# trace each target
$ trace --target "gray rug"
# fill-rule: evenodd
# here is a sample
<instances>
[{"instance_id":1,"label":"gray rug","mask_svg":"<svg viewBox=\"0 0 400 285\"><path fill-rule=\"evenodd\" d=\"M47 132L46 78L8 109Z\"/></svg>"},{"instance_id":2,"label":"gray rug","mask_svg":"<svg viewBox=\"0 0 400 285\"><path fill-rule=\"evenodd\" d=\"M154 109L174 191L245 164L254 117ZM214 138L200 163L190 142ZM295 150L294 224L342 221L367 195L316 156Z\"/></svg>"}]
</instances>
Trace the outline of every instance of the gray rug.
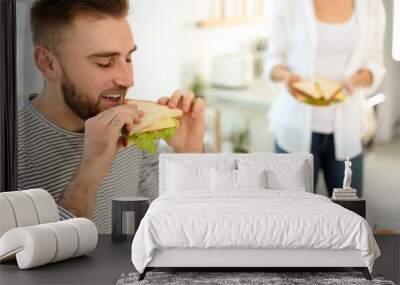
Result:
<instances>
[{"instance_id":1,"label":"gray rug","mask_svg":"<svg viewBox=\"0 0 400 285\"><path fill-rule=\"evenodd\" d=\"M385 280L380 276L372 275L373 281L366 280L360 272L322 272L318 273L306 272L277 272L279 273L269 272L264 273L262 272L217 272L213 273L203 272L178 272L174 273L166 272L148 272L144 280L138 282L138 273L134 273L122 274L116 285L129 285L138 284L142 285L151 284L164 285L162 284L181 285L191 284L236 285L256 284L279 285L316 284L341 285L375 284L378 285L396 285L393 282Z\"/></svg>"}]
</instances>

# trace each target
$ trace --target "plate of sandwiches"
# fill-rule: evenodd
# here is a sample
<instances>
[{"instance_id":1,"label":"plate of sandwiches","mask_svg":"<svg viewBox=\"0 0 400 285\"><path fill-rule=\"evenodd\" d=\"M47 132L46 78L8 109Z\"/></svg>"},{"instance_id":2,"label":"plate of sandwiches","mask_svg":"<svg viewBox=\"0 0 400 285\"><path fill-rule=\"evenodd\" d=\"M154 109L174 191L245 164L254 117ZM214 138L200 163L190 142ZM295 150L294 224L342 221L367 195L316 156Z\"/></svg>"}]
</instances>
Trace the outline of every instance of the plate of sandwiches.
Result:
<instances>
[{"instance_id":1,"label":"plate of sandwiches","mask_svg":"<svg viewBox=\"0 0 400 285\"><path fill-rule=\"evenodd\" d=\"M300 101L307 104L318 106L328 106L337 103L343 102L346 98L343 88L342 84L325 78L318 78L313 80L302 80L291 84L290 88L290 92Z\"/></svg>"}]
</instances>

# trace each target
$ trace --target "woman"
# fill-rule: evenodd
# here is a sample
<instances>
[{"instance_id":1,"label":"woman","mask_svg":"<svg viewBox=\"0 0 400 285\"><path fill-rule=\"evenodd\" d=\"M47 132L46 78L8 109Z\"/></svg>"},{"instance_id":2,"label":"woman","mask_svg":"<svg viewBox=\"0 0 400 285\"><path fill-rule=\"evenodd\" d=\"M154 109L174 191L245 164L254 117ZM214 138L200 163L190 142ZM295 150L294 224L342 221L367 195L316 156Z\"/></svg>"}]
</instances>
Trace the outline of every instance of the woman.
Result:
<instances>
[{"instance_id":1,"label":"woman","mask_svg":"<svg viewBox=\"0 0 400 285\"><path fill-rule=\"evenodd\" d=\"M383 53L385 22L384 6L381 0L277 0L274 9L269 51L266 63L266 71L271 81L279 83L279 95L269 114L270 126L275 135L277 152L311 152L314 156L314 188L317 183L318 172L322 169L330 197L334 187L342 187L344 168L344 161L348 156L352 160L353 170L352 187L358 189L358 195L361 197L363 164L362 136L366 128L366 118L365 98L376 90L382 82L385 72L383 64ZM328 107L317 107L302 103L294 98L287 89L289 85L301 79L312 79L318 77L324 77L342 83L347 97L345 101Z\"/></svg>"}]
</instances>

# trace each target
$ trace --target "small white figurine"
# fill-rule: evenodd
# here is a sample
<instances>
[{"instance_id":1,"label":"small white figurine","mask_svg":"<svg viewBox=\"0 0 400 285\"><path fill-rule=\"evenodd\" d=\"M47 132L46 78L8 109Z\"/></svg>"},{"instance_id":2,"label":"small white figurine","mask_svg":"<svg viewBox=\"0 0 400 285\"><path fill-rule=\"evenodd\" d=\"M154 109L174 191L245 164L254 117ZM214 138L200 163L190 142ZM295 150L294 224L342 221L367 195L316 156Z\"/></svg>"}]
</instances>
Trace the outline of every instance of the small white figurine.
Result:
<instances>
[{"instance_id":1,"label":"small white figurine","mask_svg":"<svg viewBox=\"0 0 400 285\"><path fill-rule=\"evenodd\" d=\"M343 181L343 189L352 189L351 187L352 171L351 166L352 164L349 158L348 156L345 162L344 180Z\"/></svg>"}]
</instances>

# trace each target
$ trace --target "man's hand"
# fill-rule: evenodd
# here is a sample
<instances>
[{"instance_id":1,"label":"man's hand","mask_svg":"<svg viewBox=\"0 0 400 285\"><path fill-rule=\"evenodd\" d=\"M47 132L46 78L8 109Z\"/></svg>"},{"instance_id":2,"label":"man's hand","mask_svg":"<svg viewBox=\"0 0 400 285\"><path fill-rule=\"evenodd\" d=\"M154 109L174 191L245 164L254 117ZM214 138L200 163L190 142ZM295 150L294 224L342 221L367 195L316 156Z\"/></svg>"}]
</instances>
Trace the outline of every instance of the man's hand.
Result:
<instances>
[{"instance_id":1,"label":"man's hand","mask_svg":"<svg viewBox=\"0 0 400 285\"><path fill-rule=\"evenodd\" d=\"M131 105L121 105L116 107L110 108L87 120L85 124L85 136L83 156L81 162L81 164L94 170L97 177L102 179L108 172L111 167L113 161L118 150L123 146L119 139L121 135L121 130L124 126L128 132L133 128L134 124L140 123L141 119L144 114L142 111L138 110L136 105L129 104Z\"/></svg>"},{"instance_id":2,"label":"man's hand","mask_svg":"<svg viewBox=\"0 0 400 285\"><path fill-rule=\"evenodd\" d=\"M84 149L81 161L72 180L63 192L58 203L67 210L79 217L84 217L91 218L95 207L97 190L102 180L107 174L111 167L114 159L117 152L122 146L119 140L121 133L121 129L125 126L128 132L132 129L133 125L139 123L144 113L138 110L136 105L123 105L110 108L89 119L85 123Z\"/></svg>"},{"instance_id":3,"label":"man's hand","mask_svg":"<svg viewBox=\"0 0 400 285\"><path fill-rule=\"evenodd\" d=\"M180 124L176 131L175 135L166 142L178 153L201 153L203 150L203 144L205 129L205 120L204 116L205 106L205 100L198 98L196 100L194 93L191 91L175 91L171 97L163 97L158 100L158 103L162 105L166 105L171 108L178 108L183 111L183 115L181 119Z\"/></svg>"}]
</instances>

